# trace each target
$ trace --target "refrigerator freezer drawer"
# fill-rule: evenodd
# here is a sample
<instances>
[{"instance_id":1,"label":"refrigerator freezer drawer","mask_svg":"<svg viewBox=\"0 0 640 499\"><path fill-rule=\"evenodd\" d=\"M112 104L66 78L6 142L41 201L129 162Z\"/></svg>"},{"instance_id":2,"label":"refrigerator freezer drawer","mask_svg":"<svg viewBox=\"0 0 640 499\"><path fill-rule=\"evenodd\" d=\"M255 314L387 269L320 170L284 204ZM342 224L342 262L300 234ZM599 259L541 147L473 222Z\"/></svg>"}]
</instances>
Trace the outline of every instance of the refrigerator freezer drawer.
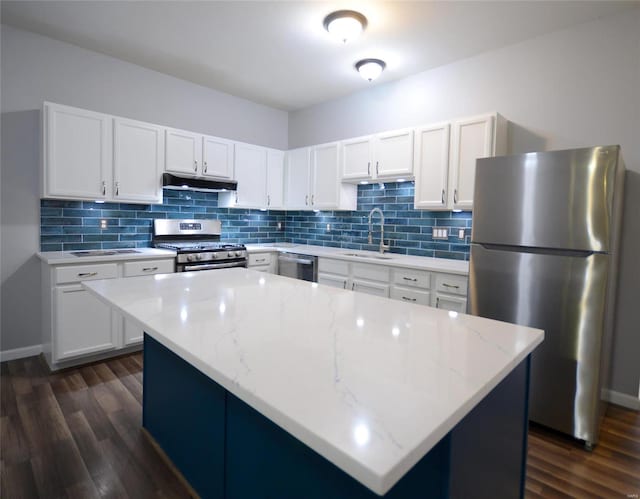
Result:
<instances>
[{"instance_id":1,"label":"refrigerator freezer drawer","mask_svg":"<svg viewBox=\"0 0 640 499\"><path fill-rule=\"evenodd\" d=\"M532 355L530 397L530 419L592 443L597 441L600 408L601 349L605 334L607 280L610 264L608 255L595 253L578 256L510 251L491 249L472 243L469 282L469 313L480 316L543 329L545 333L545 340Z\"/></svg>"}]
</instances>

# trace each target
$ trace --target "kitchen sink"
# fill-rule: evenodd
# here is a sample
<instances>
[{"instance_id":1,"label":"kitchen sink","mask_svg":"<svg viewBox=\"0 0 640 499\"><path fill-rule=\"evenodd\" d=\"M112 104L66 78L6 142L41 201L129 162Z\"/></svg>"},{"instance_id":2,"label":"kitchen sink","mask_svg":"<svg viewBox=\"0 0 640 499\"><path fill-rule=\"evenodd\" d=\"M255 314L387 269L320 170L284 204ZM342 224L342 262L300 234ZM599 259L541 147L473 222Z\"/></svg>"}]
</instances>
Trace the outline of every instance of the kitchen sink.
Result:
<instances>
[{"instance_id":1,"label":"kitchen sink","mask_svg":"<svg viewBox=\"0 0 640 499\"><path fill-rule=\"evenodd\" d=\"M131 249L123 249L119 250L96 250L76 251L72 251L71 254L78 257L85 257L106 256L110 256L114 255L123 254L142 253L140 251Z\"/></svg>"},{"instance_id":2,"label":"kitchen sink","mask_svg":"<svg viewBox=\"0 0 640 499\"><path fill-rule=\"evenodd\" d=\"M341 255L346 256L362 258L369 258L383 260L389 260L393 258L391 256L377 255L373 255L357 253L344 253Z\"/></svg>"}]
</instances>

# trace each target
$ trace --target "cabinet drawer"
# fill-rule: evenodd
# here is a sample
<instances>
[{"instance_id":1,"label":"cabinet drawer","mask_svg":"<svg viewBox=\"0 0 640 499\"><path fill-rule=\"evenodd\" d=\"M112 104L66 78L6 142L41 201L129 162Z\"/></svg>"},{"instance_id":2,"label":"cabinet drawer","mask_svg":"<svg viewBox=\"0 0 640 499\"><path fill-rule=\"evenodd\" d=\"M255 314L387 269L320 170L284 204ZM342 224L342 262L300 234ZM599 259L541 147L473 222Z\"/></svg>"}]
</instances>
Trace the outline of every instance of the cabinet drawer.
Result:
<instances>
[{"instance_id":1,"label":"cabinet drawer","mask_svg":"<svg viewBox=\"0 0 640 499\"><path fill-rule=\"evenodd\" d=\"M142 261L124 262L124 277L129 277L154 274L163 273L174 273L174 259L163 259L161 260L152 260Z\"/></svg>"},{"instance_id":2,"label":"cabinet drawer","mask_svg":"<svg viewBox=\"0 0 640 499\"><path fill-rule=\"evenodd\" d=\"M446 293L467 296L467 277L465 276L445 274L436 274L436 291Z\"/></svg>"},{"instance_id":3,"label":"cabinet drawer","mask_svg":"<svg viewBox=\"0 0 640 499\"><path fill-rule=\"evenodd\" d=\"M426 271L411 269L394 269L394 283L404 286L409 286L429 289L431 282L431 274Z\"/></svg>"},{"instance_id":4,"label":"cabinet drawer","mask_svg":"<svg viewBox=\"0 0 640 499\"><path fill-rule=\"evenodd\" d=\"M322 272L347 276L349 273L349 263L345 261L320 258L318 262L318 270Z\"/></svg>"},{"instance_id":5,"label":"cabinet drawer","mask_svg":"<svg viewBox=\"0 0 640 499\"><path fill-rule=\"evenodd\" d=\"M380 265L364 264L360 264L354 263L352 266L352 274L354 278L358 278L388 283L390 278L390 271L389 267Z\"/></svg>"},{"instance_id":6,"label":"cabinet drawer","mask_svg":"<svg viewBox=\"0 0 640 499\"><path fill-rule=\"evenodd\" d=\"M429 291L407 288L398 286L394 286L391 288L390 297L393 299L410 303L414 303L427 306L430 305L430 297L431 295Z\"/></svg>"},{"instance_id":7,"label":"cabinet drawer","mask_svg":"<svg viewBox=\"0 0 640 499\"><path fill-rule=\"evenodd\" d=\"M108 264L100 264L69 266L61 266L56 268L55 273L55 280L56 284L71 283L87 280L108 279L117 277L117 263L110 263Z\"/></svg>"},{"instance_id":8,"label":"cabinet drawer","mask_svg":"<svg viewBox=\"0 0 640 499\"><path fill-rule=\"evenodd\" d=\"M255 254L248 254L248 267L256 266L265 265L270 265L272 258L272 253L257 253Z\"/></svg>"}]
</instances>

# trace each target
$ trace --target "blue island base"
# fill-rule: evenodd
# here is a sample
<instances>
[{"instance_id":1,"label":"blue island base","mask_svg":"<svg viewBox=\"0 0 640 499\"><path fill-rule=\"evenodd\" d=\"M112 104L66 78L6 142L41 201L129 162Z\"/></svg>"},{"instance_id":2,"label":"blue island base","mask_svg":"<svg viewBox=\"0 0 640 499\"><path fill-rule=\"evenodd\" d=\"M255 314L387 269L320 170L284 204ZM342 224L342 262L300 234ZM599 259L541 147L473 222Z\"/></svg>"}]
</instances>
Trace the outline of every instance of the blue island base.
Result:
<instances>
[{"instance_id":1,"label":"blue island base","mask_svg":"<svg viewBox=\"0 0 640 499\"><path fill-rule=\"evenodd\" d=\"M271 499L302 498L319 499L331 498L368 499L380 497L229 392L145 333L144 347L143 426L196 492L204 499L230 498ZM528 406L529 362L528 358L517 367L451 431L385 494L384 498L523 498L526 458Z\"/></svg>"}]
</instances>

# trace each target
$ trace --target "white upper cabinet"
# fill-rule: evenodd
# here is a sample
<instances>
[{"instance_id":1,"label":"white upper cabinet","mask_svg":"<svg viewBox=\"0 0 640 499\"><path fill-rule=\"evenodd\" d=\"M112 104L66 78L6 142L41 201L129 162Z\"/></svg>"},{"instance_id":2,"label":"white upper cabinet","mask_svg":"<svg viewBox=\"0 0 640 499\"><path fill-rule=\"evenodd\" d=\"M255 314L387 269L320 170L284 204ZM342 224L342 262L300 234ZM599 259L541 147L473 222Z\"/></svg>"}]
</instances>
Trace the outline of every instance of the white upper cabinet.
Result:
<instances>
[{"instance_id":1,"label":"white upper cabinet","mask_svg":"<svg viewBox=\"0 0 640 499\"><path fill-rule=\"evenodd\" d=\"M186 131L171 129L166 129L166 160L165 169L167 172L180 173L192 175L197 175L201 173L202 161L202 135Z\"/></svg>"},{"instance_id":2,"label":"white upper cabinet","mask_svg":"<svg viewBox=\"0 0 640 499\"><path fill-rule=\"evenodd\" d=\"M204 136L202 140L202 166L201 173L205 176L209 176L224 179L232 179L234 175L234 142L229 140L219 138L210 136Z\"/></svg>"},{"instance_id":3,"label":"white upper cabinet","mask_svg":"<svg viewBox=\"0 0 640 499\"><path fill-rule=\"evenodd\" d=\"M56 198L104 199L110 196L112 170L112 118L107 115L61 105L45 103L43 113L43 124L44 128L43 139L43 198Z\"/></svg>"},{"instance_id":4,"label":"white upper cabinet","mask_svg":"<svg viewBox=\"0 0 640 499\"><path fill-rule=\"evenodd\" d=\"M164 129L156 125L120 118L113 118L113 179L112 194L114 199L123 202L162 203L162 196L161 175L164 163Z\"/></svg>"},{"instance_id":5,"label":"white upper cabinet","mask_svg":"<svg viewBox=\"0 0 640 499\"><path fill-rule=\"evenodd\" d=\"M400 178L411 178L413 174L413 129L404 129L386 132L374 135L342 141L343 152L341 177L343 181L394 180Z\"/></svg>"},{"instance_id":6,"label":"white upper cabinet","mask_svg":"<svg viewBox=\"0 0 640 499\"><path fill-rule=\"evenodd\" d=\"M267 153L267 208L274 209L283 209L285 201L284 196L284 167L285 155L284 151L269 149Z\"/></svg>"},{"instance_id":7,"label":"white upper cabinet","mask_svg":"<svg viewBox=\"0 0 640 499\"><path fill-rule=\"evenodd\" d=\"M373 136L366 136L342 141L343 152L342 161L342 180L359 180L371 177L371 165L373 145Z\"/></svg>"},{"instance_id":8,"label":"white upper cabinet","mask_svg":"<svg viewBox=\"0 0 640 499\"><path fill-rule=\"evenodd\" d=\"M397 178L402 176L409 177L413 175L414 133L413 129L400 130L376 134L374 144L375 172L375 178L386 178L390 177Z\"/></svg>"},{"instance_id":9,"label":"white upper cabinet","mask_svg":"<svg viewBox=\"0 0 640 499\"><path fill-rule=\"evenodd\" d=\"M339 143L333 143L314 147L312 153L312 179L311 206L315 209L331 209L338 206L339 202Z\"/></svg>"},{"instance_id":10,"label":"white upper cabinet","mask_svg":"<svg viewBox=\"0 0 640 499\"><path fill-rule=\"evenodd\" d=\"M476 160L481 158L507 154L507 121L497 112L454 121L450 124L443 124L416 128L416 143L415 162L416 180L414 207L423 209L472 210L473 202Z\"/></svg>"},{"instance_id":11,"label":"white upper cabinet","mask_svg":"<svg viewBox=\"0 0 640 499\"><path fill-rule=\"evenodd\" d=\"M438 209L445 209L447 202L447 180L449 165L450 124L443 124L421 127L415 130L415 158L414 162L415 180L415 195L414 202L415 208Z\"/></svg>"},{"instance_id":12,"label":"white upper cabinet","mask_svg":"<svg viewBox=\"0 0 640 499\"><path fill-rule=\"evenodd\" d=\"M286 201L285 205L287 209L314 210L355 210L357 202L357 186L352 184L342 184L339 175L341 152L341 143L335 142L307 148L296 149L288 152Z\"/></svg>"},{"instance_id":13,"label":"white upper cabinet","mask_svg":"<svg viewBox=\"0 0 640 499\"><path fill-rule=\"evenodd\" d=\"M305 147L288 151L286 162L286 171L285 204L288 209L310 209L310 197L309 193L310 187L310 158L311 148Z\"/></svg>"},{"instance_id":14,"label":"white upper cabinet","mask_svg":"<svg viewBox=\"0 0 640 499\"><path fill-rule=\"evenodd\" d=\"M238 183L236 194L236 206L248 208L265 208L267 205L267 194L266 190L267 182L267 152L266 148L245 144L236 143L235 148L235 178Z\"/></svg>"},{"instance_id":15,"label":"white upper cabinet","mask_svg":"<svg viewBox=\"0 0 640 499\"><path fill-rule=\"evenodd\" d=\"M471 209L473 204L476 159L495 155L495 139L494 128L497 116L491 115L485 115L476 117L455 121L452 126L451 158L450 177L451 189L449 189L450 205L455 209Z\"/></svg>"}]
</instances>

